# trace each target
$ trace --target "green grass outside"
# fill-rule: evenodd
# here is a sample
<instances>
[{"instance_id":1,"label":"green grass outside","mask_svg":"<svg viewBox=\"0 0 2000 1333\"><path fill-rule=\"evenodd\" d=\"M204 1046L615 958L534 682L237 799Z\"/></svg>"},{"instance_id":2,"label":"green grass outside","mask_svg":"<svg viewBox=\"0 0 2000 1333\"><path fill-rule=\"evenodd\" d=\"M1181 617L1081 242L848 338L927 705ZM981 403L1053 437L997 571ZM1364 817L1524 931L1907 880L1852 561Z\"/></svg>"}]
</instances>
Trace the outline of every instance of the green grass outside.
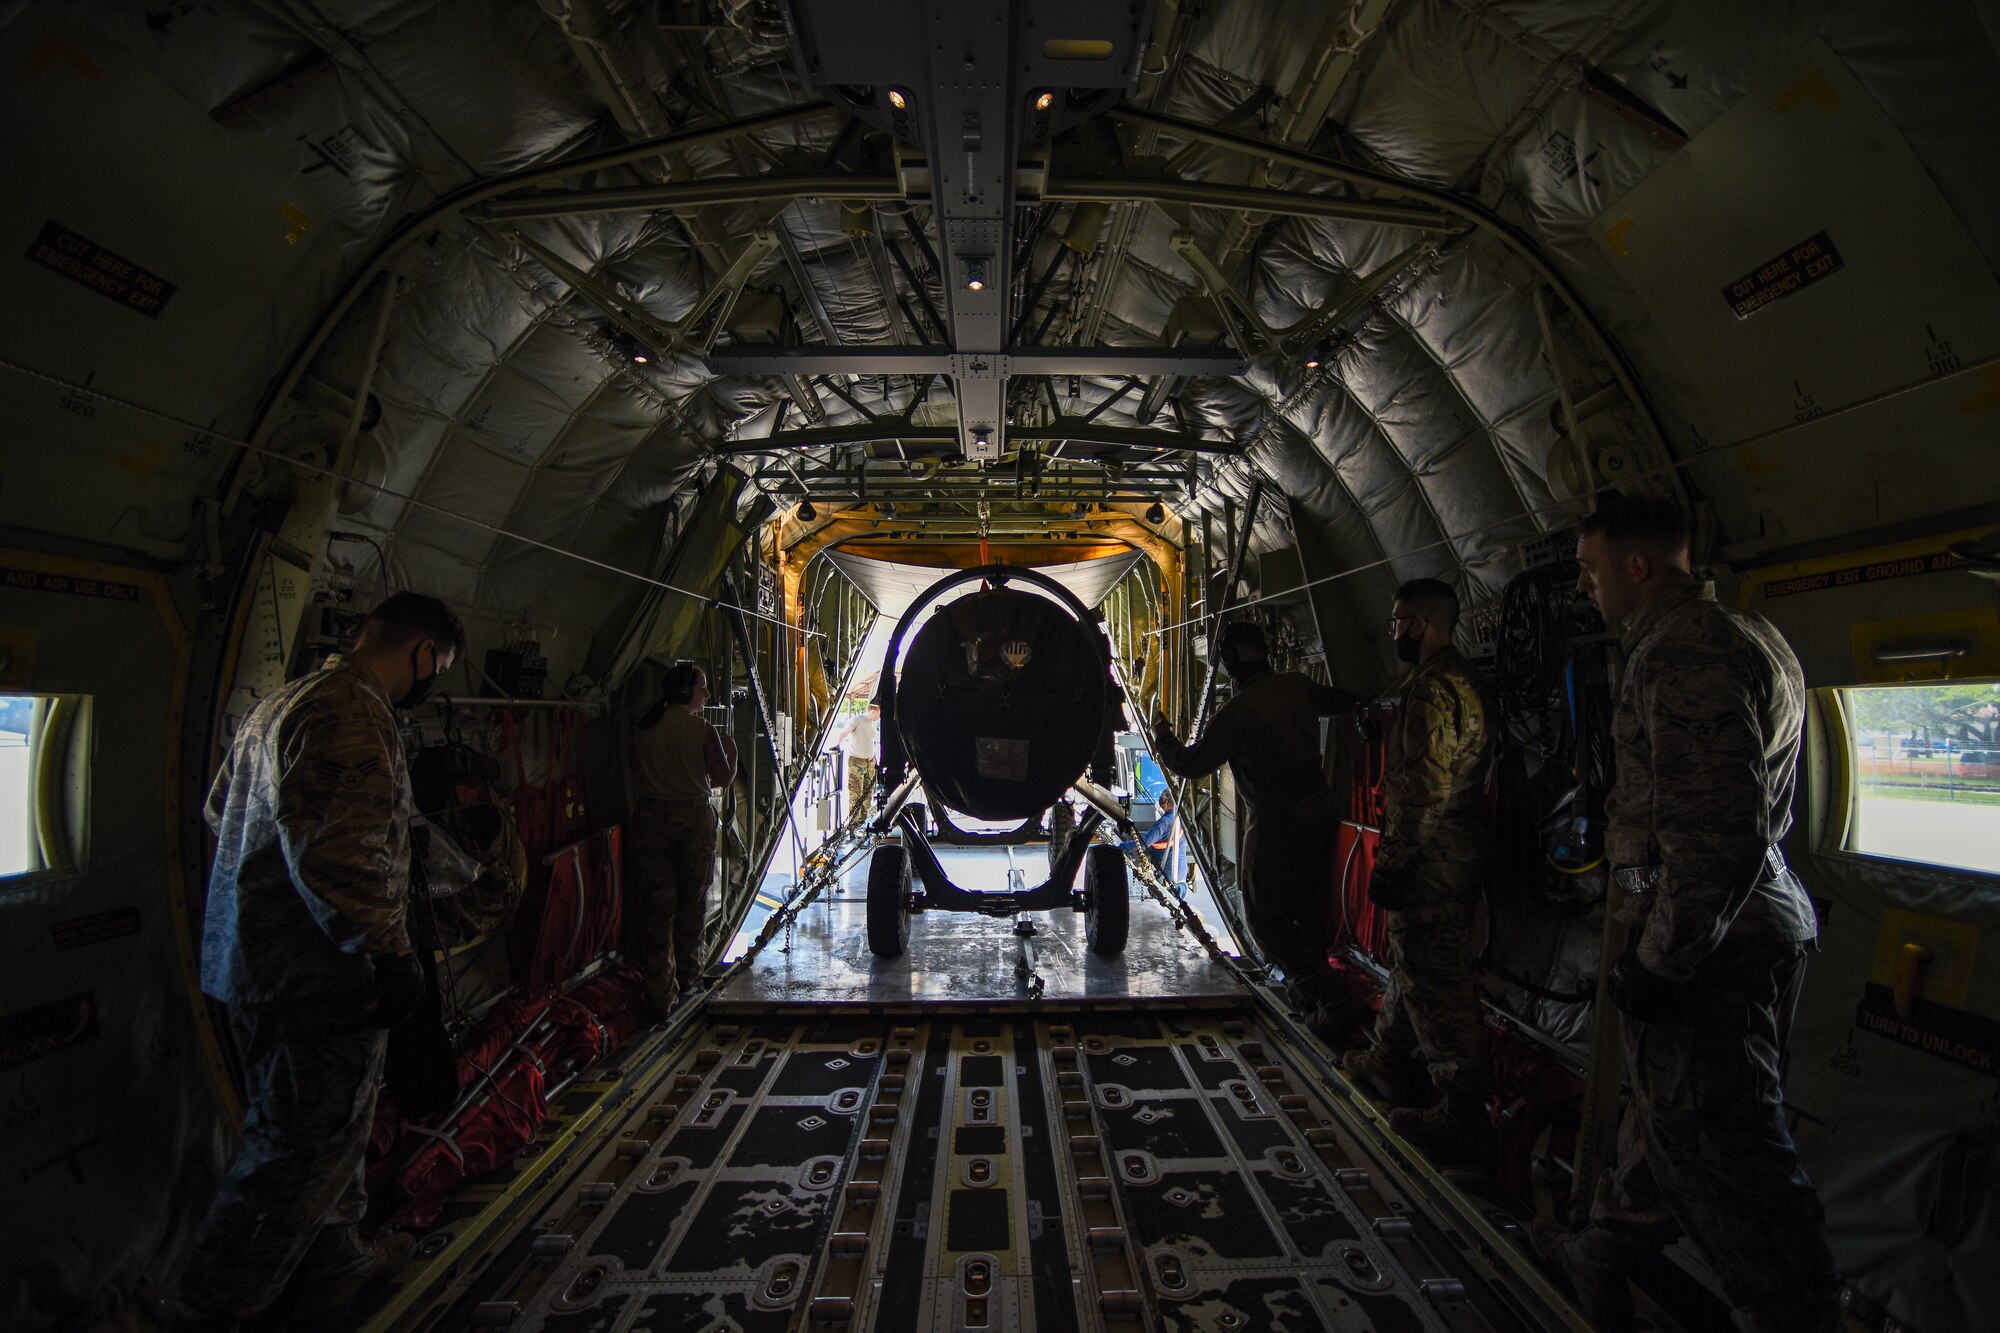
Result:
<instances>
[{"instance_id":1,"label":"green grass outside","mask_svg":"<svg viewBox=\"0 0 2000 1333\"><path fill-rule=\"evenodd\" d=\"M1879 779L1864 780L1860 785L1860 795L1867 796L1945 802L2000 805L2000 781L1989 779L1958 780L1954 786L1941 775L1922 781L1886 781Z\"/></svg>"}]
</instances>

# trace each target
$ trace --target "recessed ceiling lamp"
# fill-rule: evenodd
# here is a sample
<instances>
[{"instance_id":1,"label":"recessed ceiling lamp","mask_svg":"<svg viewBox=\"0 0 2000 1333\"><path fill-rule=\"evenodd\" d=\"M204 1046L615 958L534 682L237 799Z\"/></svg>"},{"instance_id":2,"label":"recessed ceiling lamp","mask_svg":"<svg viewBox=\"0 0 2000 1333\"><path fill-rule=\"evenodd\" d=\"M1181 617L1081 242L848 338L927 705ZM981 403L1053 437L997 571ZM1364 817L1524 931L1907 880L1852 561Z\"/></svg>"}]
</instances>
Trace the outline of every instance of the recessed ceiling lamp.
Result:
<instances>
[{"instance_id":1,"label":"recessed ceiling lamp","mask_svg":"<svg viewBox=\"0 0 2000 1333\"><path fill-rule=\"evenodd\" d=\"M908 99L905 93L898 89L891 88L888 92L887 96L892 107L898 111L908 110Z\"/></svg>"},{"instance_id":2,"label":"recessed ceiling lamp","mask_svg":"<svg viewBox=\"0 0 2000 1333\"><path fill-rule=\"evenodd\" d=\"M607 319L600 327L600 332L614 353L638 365L650 364L652 352L649 348L628 330Z\"/></svg>"},{"instance_id":3,"label":"recessed ceiling lamp","mask_svg":"<svg viewBox=\"0 0 2000 1333\"><path fill-rule=\"evenodd\" d=\"M1039 112L1046 112L1051 108L1054 100L1052 91L1043 91L1036 99L1034 103L1035 110Z\"/></svg>"}]
</instances>

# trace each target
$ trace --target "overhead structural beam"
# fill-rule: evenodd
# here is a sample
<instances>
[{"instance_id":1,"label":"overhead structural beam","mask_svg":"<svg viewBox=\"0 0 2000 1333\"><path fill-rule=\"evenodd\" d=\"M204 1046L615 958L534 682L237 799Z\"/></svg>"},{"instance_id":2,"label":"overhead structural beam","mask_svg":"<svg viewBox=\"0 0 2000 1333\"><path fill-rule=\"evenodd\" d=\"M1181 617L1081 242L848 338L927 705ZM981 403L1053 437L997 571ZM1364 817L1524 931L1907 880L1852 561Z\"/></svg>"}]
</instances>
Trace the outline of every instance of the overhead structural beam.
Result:
<instances>
[{"instance_id":1,"label":"overhead structural beam","mask_svg":"<svg viewBox=\"0 0 2000 1333\"><path fill-rule=\"evenodd\" d=\"M1445 192L1389 175L1323 158L1279 142L1223 130L1186 119L1128 105L1111 107L1107 114L1117 120L1188 140L1202 142L1367 189L1376 194L1435 209L1450 215L1469 216L1464 201Z\"/></svg>"},{"instance_id":2,"label":"overhead structural beam","mask_svg":"<svg viewBox=\"0 0 2000 1333\"><path fill-rule=\"evenodd\" d=\"M1018 441L1067 441L1100 447L1133 448L1232 455L1242 451L1239 445L1229 441L1205 438L1174 431L1140 429L1105 425L1076 418L1059 418L1055 422L1034 426L1009 426L1009 437Z\"/></svg>"},{"instance_id":3,"label":"overhead structural beam","mask_svg":"<svg viewBox=\"0 0 2000 1333\"><path fill-rule=\"evenodd\" d=\"M1231 349L1088 347L1024 347L991 354L967 354L934 344L914 347L866 346L779 348L759 345L716 348L707 355L709 367L719 375L843 374L958 375L974 361L981 362L981 372L1020 375L1152 376L1161 374L1227 376L1242 374L1247 363Z\"/></svg>"},{"instance_id":4,"label":"overhead structural beam","mask_svg":"<svg viewBox=\"0 0 2000 1333\"><path fill-rule=\"evenodd\" d=\"M949 444L957 441L956 429L949 425L914 425L906 417L876 417L849 425L774 432L768 435L720 442L711 448L718 457L806 452L822 448L898 441L908 444ZM1145 449L1154 451L1230 455L1240 452L1240 446L1232 441L1202 437L1178 431L1137 429L1066 417L1041 425L1009 425L1009 439L1020 442L1065 441L1100 449Z\"/></svg>"},{"instance_id":5,"label":"overhead structural beam","mask_svg":"<svg viewBox=\"0 0 2000 1333\"><path fill-rule=\"evenodd\" d=\"M527 234L510 227L504 235L592 301L612 321L662 358L686 349L698 354L707 351L726 323L752 273L779 245L777 233L768 227L755 229L718 279L680 318L669 321L660 320L642 307L620 296L610 284L572 265Z\"/></svg>"},{"instance_id":6,"label":"overhead structural beam","mask_svg":"<svg viewBox=\"0 0 2000 1333\"><path fill-rule=\"evenodd\" d=\"M568 179L639 162L673 150L683 150L793 126L834 110L826 101L814 102L705 126L595 154L541 164L498 178L479 181L452 193L397 227L322 313L311 334L298 347L289 363L258 405L250 443L265 445L278 419L275 408L289 396L336 327L377 276L391 267L404 249L432 233L444 218L468 212L522 187Z\"/></svg>"},{"instance_id":7,"label":"overhead structural beam","mask_svg":"<svg viewBox=\"0 0 2000 1333\"><path fill-rule=\"evenodd\" d=\"M1454 224L1454 215L1438 207L1422 205L1152 177L1064 177L1053 173L1039 196L1042 203L1129 202L1171 203L1242 209L1276 214L1360 221L1428 230L1445 230Z\"/></svg>"},{"instance_id":8,"label":"overhead structural beam","mask_svg":"<svg viewBox=\"0 0 2000 1333\"><path fill-rule=\"evenodd\" d=\"M1226 132L1193 122L1124 104L1108 111L1113 118L1147 129L1227 148L1239 153L1338 180L1441 212L1448 218L1462 219L1501 241L1531 267L1560 298L1605 357L1621 390L1635 409L1643 435L1659 456L1666 456L1667 444L1656 410L1644 392L1630 360L1566 276L1556 269L1533 241L1481 204L1421 184L1355 167L1263 139Z\"/></svg>"},{"instance_id":9,"label":"overhead structural beam","mask_svg":"<svg viewBox=\"0 0 2000 1333\"><path fill-rule=\"evenodd\" d=\"M711 446L711 453L724 457L801 452L822 448L899 441L906 443L941 445L955 444L958 437L953 425L913 425L905 418L883 418L851 425L776 432L765 436L721 441Z\"/></svg>"},{"instance_id":10,"label":"overhead structural beam","mask_svg":"<svg viewBox=\"0 0 2000 1333\"><path fill-rule=\"evenodd\" d=\"M762 176L710 178L691 181L570 191L546 191L498 199L466 213L475 220L500 221L569 216L645 212L806 198L841 200L904 199L905 192L895 176L861 177L846 173L766 174Z\"/></svg>"},{"instance_id":11,"label":"overhead structural beam","mask_svg":"<svg viewBox=\"0 0 2000 1333\"><path fill-rule=\"evenodd\" d=\"M1117 482L1110 481L1045 484L1039 494L1026 501L1016 501L1009 488L997 482L990 485L870 482L864 486L851 480L803 483L780 473L758 481L759 489L774 499L813 499L816 503L880 501L895 504L946 501L1037 504L1075 499L1174 499L1182 495L1182 487L1172 481L1156 480Z\"/></svg>"}]
</instances>

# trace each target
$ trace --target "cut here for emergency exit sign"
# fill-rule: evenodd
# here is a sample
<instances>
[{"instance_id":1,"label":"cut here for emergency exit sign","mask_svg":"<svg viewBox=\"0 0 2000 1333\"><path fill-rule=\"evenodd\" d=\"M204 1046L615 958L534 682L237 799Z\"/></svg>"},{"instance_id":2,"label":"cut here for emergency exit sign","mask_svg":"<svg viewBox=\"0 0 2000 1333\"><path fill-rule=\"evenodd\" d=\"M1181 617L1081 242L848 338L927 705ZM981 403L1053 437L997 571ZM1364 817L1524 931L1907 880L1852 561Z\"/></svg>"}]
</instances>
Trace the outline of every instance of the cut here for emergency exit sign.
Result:
<instances>
[{"instance_id":1,"label":"cut here for emergency exit sign","mask_svg":"<svg viewBox=\"0 0 2000 1333\"><path fill-rule=\"evenodd\" d=\"M158 318L176 291L175 285L55 222L48 221L28 250L26 258L149 318Z\"/></svg>"},{"instance_id":2,"label":"cut here for emergency exit sign","mask_svg":"<svg viewBox=\"0 0 2000 1333\"><path fill-rule=\"evenodd\" d=\"M1760 265L1723 289L1722 293L1738 320L1744 319L1776 301L1794 294L1845 267L1827 232L1822 231Z\"/></svg>"}]
</instances>

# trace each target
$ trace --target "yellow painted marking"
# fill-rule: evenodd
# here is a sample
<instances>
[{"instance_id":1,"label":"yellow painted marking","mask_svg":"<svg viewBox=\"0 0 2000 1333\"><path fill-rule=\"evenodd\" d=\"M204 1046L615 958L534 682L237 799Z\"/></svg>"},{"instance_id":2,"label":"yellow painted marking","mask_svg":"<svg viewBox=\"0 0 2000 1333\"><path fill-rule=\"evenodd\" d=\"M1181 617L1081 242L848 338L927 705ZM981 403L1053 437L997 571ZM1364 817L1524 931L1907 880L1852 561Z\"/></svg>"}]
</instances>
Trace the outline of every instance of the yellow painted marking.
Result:
<instances>
[{"instance_id":1,"label":"yellow painted marking","mask_svg":"<svg viewBox=\"0 0 2000 1333\"><path fill-rule=\"evenodd\" d=\"M1614 252L1621 257L1628 256L1631 252L1624 239L1634 226L1634 220L1629 217L1623 217L1605 232L1605 239Z\"/></svg>"},{"instance_id":2,"label":"yellow painted marking","mask_svg":"<svg viewBox=\"0 0 2000 1333\"><path fill-rule=\"evenodd\" d=\"M1919 975L1916 994L1926 999L1955 1006L1964 1006L1969 993L1981 931L1976 924L1889 907L1885 910L1870 978L1884 987L1894 987L1898 978L1898 960L1904 944L1915 944L1931 950L1931 957Z\"/></svg>"},{"instance_id":3,"label":"yellow painted marking","mask_svg":"<svg viewBox=\"0 0 2000 1333\"><path fill-rule=\"evenodd\" d=\"M147 446L143 452L135 454L117 456L115 460L120 468L142 476L146 476L156 472L163 457L164 447L162 443L155 441Z\"/></svg>"},{"instance_id":4,"label":"yellow painted marking","mask_svg":"<svg viewBox=\"0 0 2000 1333\"><path fill-rule=\"evenodd\" d=\"M2000 365L1992 365L1985 368L1986 386L1983 390L1960 401L1960 411L1969 414L2000 405Z\"/></svg>"},{"instance_id":5,"label":"yellow painted marking","mask_svg":"<svg viewBox=\"0 0 2000 1333\"><path fill-rule=\"evenodd\" d=\"M66 66L94 81L102 81L103 69L77 48L59 39L47 38L38 44L23 63L23 69L39 76L58 66Z\"/></svg>"},{"instance_id":6,"label":"yellow painted marking","mask_svg":"<svg viewBox=\"0 0 2000 1333\"><path fill-rule=\"evenodd\" d=\"M281 203L279 210L281 215L289 225L290 229L286 233L284 238L286 243L296 245L313 225L313 219L295 206L288 203Z\"/></svg>"},{"instance_id":7,"label":"yellow painted marking","mask_svg":"<svg viewBox=\"0 0 2000 1333\"><path fill-rule=\"evenodd\" d=\"M1774 101L1774 110L1781 113L1789 110L1803 101L1809 99L1822 110L1832 110L1840 101L1840 95L1821 71L1813 70Z\"/></svg>"},{"instance_id":8,"label":"yellow painted marking","mask_svg":"<svg viewBox=\"0 0 2000 1333\"><path fill-rule=\"evenodd\" d=\"M1746 446L1739 449L1737 455L1738 460L1747 475L1754 479L1764 479L1780 474L1784 469L1783 462L1774 457L1759 457L1752 447Z\"/></svg>"},{"instance_id":9,"label":"yellow painted marking","mask_svg":"<svg viewBox=\"0 0 2000 1333\"><path fill-rule=\"evenodd\" d=\"M1907 618L1852 624L1849 630L1856 684L1888 684L1932 680L1966 680L2000 673L2000 614L1983 607ZM1961 639L1967 646L1967 655L1956 658L1936 658L1884 663L1876 659L1878 650L1920 643L1946 642Z\"/></svg>"},{"instance_id":10,"label":"yellow painted marking","mask_svg":"<svg viewBox=\"0 0 2000 1333\"><path fill-rule=\"evenodd\" d=\"M35 655L39 630L25 627L0 627L0 689L25 692L33 689Z\"/></svg>"}]
</instances>

